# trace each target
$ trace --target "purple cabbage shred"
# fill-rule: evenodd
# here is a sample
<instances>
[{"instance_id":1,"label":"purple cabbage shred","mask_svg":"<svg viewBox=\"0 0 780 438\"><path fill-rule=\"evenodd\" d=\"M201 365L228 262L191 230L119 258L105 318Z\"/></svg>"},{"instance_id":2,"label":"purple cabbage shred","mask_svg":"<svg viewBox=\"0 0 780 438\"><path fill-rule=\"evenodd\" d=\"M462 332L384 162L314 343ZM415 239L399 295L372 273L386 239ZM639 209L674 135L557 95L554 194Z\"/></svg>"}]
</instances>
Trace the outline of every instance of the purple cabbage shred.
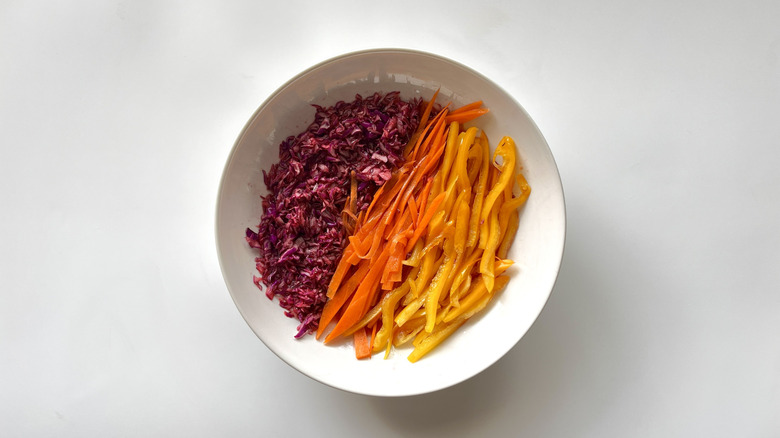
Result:
<instances>
[{"instance_id":1,"label":"purple cabbage shred","mask_svg":"<svg viewBox=\"0 0 780 438\"><path fill-rule=\"evenodd\" d=\"M397 91L385 94L377 93L365 99L358 94L350 104L341 101L329 108L313 105L316 110L315 119L306 131L281 142L279 160L263 178L270 194L262 197L263 212L257 232L247 228L245 238L250 247L257 249L259 253L255 260L258 273L252 280L259 287L264 286L268 299L277 298L286 315L300 320L296 339L316 331L326 298L327 288L347 241L347 234L342 225L341 212L349 195L351 171L355 171L358 184L358 212L366 209L378 188L391 177L392 171L402 163L402 152L420 121L420 100L403 101Z\"/></svg>"}]
</instances>

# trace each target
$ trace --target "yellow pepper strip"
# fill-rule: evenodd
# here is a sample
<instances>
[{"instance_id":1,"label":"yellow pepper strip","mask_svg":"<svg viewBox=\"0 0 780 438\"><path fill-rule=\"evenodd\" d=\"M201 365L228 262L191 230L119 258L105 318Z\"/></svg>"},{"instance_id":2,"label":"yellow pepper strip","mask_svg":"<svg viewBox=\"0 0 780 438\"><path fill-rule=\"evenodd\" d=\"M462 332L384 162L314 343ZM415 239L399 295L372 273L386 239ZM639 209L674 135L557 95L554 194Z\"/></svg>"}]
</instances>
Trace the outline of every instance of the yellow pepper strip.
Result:
<instances>
[{"instance_id":1,"label":"yellow pepper strip","mask_svg":"<svg viewBox=\"0 0 780 438\"><path fill-rule=\"evenodd\" d=\"M469 292L461 302L461 307L451 309L444 321L446 323L451 321L463 315L467 315L467 318L471 316L475 313L474 310L477 306L480 300L485 296L489 297L493 295L493 293L489 292L483 282L475 282L472 286ZM500 275L495 278L495 291L501 290L507 283L510 276Z\"/></svg>"},{"instance_id":2,"label":"yellow pepper strip","mask_svg":"<svg viewBox=\"0 0 780 438\"><path fill-rule=\"evenodd\" d=\"M498 214L499 231L500 230L498 238L499 243L496 251L498 251L498 247L500 247L501 242L503 242L506 235L506 231L508 230L508 224L511 217L517 211L508 209L501 208Z\"/></svg>"},{"instance_id":3,"label":"yellow pepper strip","mask_svg":"<svg viewBox=\"0 0 780 438\"><path fill-rule=\"evenodd\" d=\"M493 203L493 208L490 213L488 220L489 226L489 236L487 240L485 249L484 249L480 263L479 271L482 275L483 280L489 292L493 292L495 273L494 269L495 259L495 253L500 243L500 238L501 232L498 215L502 201L499 197L498 201Z\"/></svg>"},{"instance_id":4,"label":"yellow pepper strip","mask_svg":"<svg viewBox=\"0 0 780 438\"><path fill-rule=\"evenodd\" d=\"M453 282L451 293L450 291L452 305L458 306L459 294L452 291L458 291L460 287L464 282L471 283L471 272L474 265L477 261L481 259L482 250L478 249L475 249L464 262L458 267L458 271Z\"/></svg>"},{"instance_id":5,"label":"yellow pepper strip","mask_svg":"<svg viewBox=\"0 0 780 438\"><path fill-rule=\"evenodd\" d=\"M483 157L475 194L470 225L469 239L466 244L470 248L476 246L484 250L487 235L487 222L481 220L482 210L486 194L488 191L488 177L491 169L490 162L490 154L489 145L486 134L483 132L479 139L483 153Z\"/></svg>"},{"instance_id":6,"label":"yellow pepper strip","mask_svg":"<svg viewBox=\"0 0 780 438\"><path fill-rule=\"evenodd\" d=\"M465 318L454 321L450 323L441 324L434 333L431 333L422 340L414 349L408 357L408 360L413 363L417 361L447 338L459 328L466 320Z\"/></svg>"},{"instance_id":7,"label":"yellow pepper strip","mask_svg":"<svg viewBox=\"0 0 780 438\"><path fill-rule=\"evenodd\" d=\"M454 219L447 222L445 229L448 231L448 236L442 242L443 252L446 257L454 258L455 253L454 246L455 224Z\"/></svg>"},{"instance_id":8,"label":"yellow pepper strip","mask_svg":"<svg viewBox=\"0 0 780 438\"><path fill-rule=\"evenodd\" d=\"M388 340L387 345L385 351L384 357L385 361L389 357L391 350L392 346L392 342L389 342Z\"/></svg>"},{"instance_id":9,"label":"yellow pepper strip","mask_svg":"<svg viewBox=\"0 0 780 438\"><path fill-rule=\"evenodd\" d=\"M416 290L425 290L418 296L414 297L407 295L408 302L404 302L404 309L397 315L395 320L398 325L402 325L413 316L427 301L432 293L438 297L446 282L451 267L447 267L452 256L444 254L436 262L423 267L418 276L417 281ZM436 256L433 251L423 259L431 259ZM454 230L454 224L448 223L447 230ZM453 240L450 236L445 242ZM453 231L449 231L448 235L452 236ZM435 270L432 279L430 274Z\"/></svg>"},{"instance_id":10,"label":"yellow pepper strip","mask_svg":"<svg viewBox=\"0 0 780 438\"><path fill-rule=\"evenodd\" d=\"M419 291L417 288L417 283L410 277L409 276L410 282L410 290L407 294L407 296L410 296L415 297L419 295Z\"/></svg>"},{"instance_id":11,"label":"yellow pepper strip","mask_svg":"<svg viewBox=\"0 0 780 438\"><path fill-rule=\"evenodd\" d=\"M394 335L393 344L396 347L403 345L411 340L424 329L425 323L425 316L410 319L405 325L399 327Z\"/></svg>"},{"instance_id":12,"label":"yellow pepper strip","mask_svg":"<svg viewBox=\"0 0 780 438\"><path fill-rule=\"evenodd\" d=\"M412 250L410 255L407 259L402 262L403 265L408 266L413 266L411 267L419 266L422 256L422 251L424 247L424 240L418 240Z\"/></svg>"},{"instance_id":13,"label":"yellow pepper strip","mask_svg":"<svg viewBox=\"0 0 780 438\"><path fill-rule=\"evenodd\" d=\"M440 170L442 177L440 184L448 183L453 161L454 161L458 150L458 140L460 131L458 122L452 122L449 128L448 136Z\"/></svg>"},{"instance_id":14,"label":"yellow pepper strip","mask_svg":"<svg viewBox=\"0 0 780 438\"><path fill-rule=\"evenodd\" d=\"M439 211L432 218L428 226L428 235L436 235L440 232L449 213L456 199L455 195L455 185L457 181L453 181L446 189L444 200L439 207Z\"/></svg>"},{"instance_id":15,"label":"yellow pepper strip","mask_svg":"<svg viewBox=\"0 0 780 438\"><path fill-rule=\"evenodd\" d=\"M456 308L451 308L444 320L445 323L450 322L461 315L481 297L487 293L487 290L484 282L474 282L471 286L464 299L460 302L460 306Z\"/></svg>"},{"instance_id":16,"label":"yellow pepper strip","mask_svg":"<svg viewBox=\"0 0 780 438\"><path fill-rule=\"evenodd\" d=\"M439 249L443 240L449 236L450 228L444 228L439 235L434 238L428 243L425 246L422 250L420 256L424 259L426 255L433 252L435 254L434 250ZM433 260L437 259L434 255Z\"/></svg>"},{"instance_id":17,"label":"yellow pepper strip","mask_svg":"<svg viewBox=\"0 0 780 438\"><path fill-rule=\"evenodd\" d=\"M373 351L376 353L384 349L388 345L392 334L393 326L393 320L394 312L398 302L409 290L413 282L410 278L401 286L392 291L391 293L387 294L381 305L381 311L382 325L375 338Z\"/></svg>"},{"instance_id":18,"label":"yellow pepper strip","mask_svg":"<svg viewBox=\"0 0 780 438\"><path fill-rule=\"evenodd\" d=\"M454 245L456 256L458 260L463 256L465 249L469 228L469 218L470 210L467 202L462 202L459 206L456 212L455 222ZM465 195L466 191L461 193Z\"/></svg>"},{"instance_id":19,"label":"yellow pepper strip","mask_svg":"<svg viewBox=\"0 0 780 438\"><path fill-rule=\"evenodd\" d=\"M499 275L503 273L510 267L514 264L514 261L510 259L498 259L495 265L495 269L496 275Z\"/></svg>"},{"instance_id":20,"label":"yellow pepper strip","mask_svg":"<svg viewBox=\"0 0 780 438\"><path fill-rule=\"evenodd\" d=\"M423 304L428 290L427 288L421 295L414 299L403 307L401 311L397 313L394 320L396 325L402 326L412 319L415 314L420 308Z\"/></svg>"},{"instance_id":21,"label":"yellow pepper strip","mask_svg":"<svg viewBox=\"0 0 780 438\"><path fill-rule=\"evenodd\" d=\"M511 154L514 162L508 167L505 160L499 168L502 173L506 171L510 172L515 177L515 170L517 166L517 155L516 146L514 142L510 137L506 137L507 141L505 142L507 149L507 155ZM513 178L509 178L508 182L504 188L504 200L505 202L513 198Z\"/></svg>"},{"instance_id":22,"label":"yellow pepper strip","mask_svg":"<svg viewBox=\"0 0 780 438\"><path fill-rule=\"evenodd\" d=\"M480 141L474 141L469 151L468 158L468 177L470 182L476 181L478 177L482 162L483 157L481 143Z\"/></svg>"},{"instance_id":23,"label":"yellow pepper strip","mask_svg":"<svg viewBox=\"0 0 780 438\"><path fill-rule=\"evenodd\" d=\"M531 189L527 182L522 174L517 174L517 182L520 187L521 193L518 197L507 200L501 208L499 215L499 222L502 234L500 238L501 243L497 252L498 257L505 258L511 244L517 231L519 223L519 216L517 209L524 205L530 195Z\"/></svg>"},{"instance_id":24,"label":"yellow pepper strip","mask_svg":"<svg viewBox=\"0 0 780 438\"><path fill-rule=\"evenodd\" d=\"M417 333L412 342L413 347L417 347L424 339L430 335L430 333L424 330L422 330Z\"/></svg>"},{"instance_id":25,"label":"yellow pepper strip","mask_svg":"<svg viewBox=\"0 0 780 438\"><path fill-rule=\"evenodd\" d=\"M426 317L426 315L424 307L423 308L419 308L412 316L410 319L411 320L418 319L416 318L421 318L425 319Z\"/></svg>"},{"instance_id":26,"label":"yellow pepper strip","mask_svg":"<svg viewBox=\"0 0 780 438\"><path fill-rule=\"evenodd\" d=\"M469 150L475 139L478 129L474 127L467 130L459 139L458 150L454 161L452 165L452 169L448 178L448 186L457 176L458 180L458 190L471 190L471 184L468 175L467 165Z\"/></svg>"},{"instance_id":27,"label":"yellow pepper strip","mask_svg":"<svg viewBox=\"0 0 780 438\"><path fill-rule=\"evenodd\" d=\"M418 298L433 276L443 262L443 256L439 257L439 251L435 248L423 256L421 267L414 281L415 283L413 287L414 293L415 294L411 297L415 299ZM404 306L408 305L411 300L404 300Z\"/></svg>"},{"instance_id":28,"label":"yellow pepper strip","mask_svg":"<svg viewBox=\"0 0 780 438\"><path fill-rule=\"evenodd\" d=\"M456 190L456 186L459 178L457 176L448 184L444 200L442 204L444 207L443 209L445 213L442 219L446 220L449 218L455 202L460 194L460 192Z\"/></svg>"},{"instance_id":29,"label":"yellow pepper strip","mask_svg":"<svg viewBox=\"0 0 780 438\"><path fill-rule=\"evenodd\" d=\"M510 183L514 175L515 163L516 159L515 152L515 142L509 137L504 137L499 143L494 154L493 159L494 165L499 169L500 173L498 179L486 197L482 207L481 220L486 221L490 214L494 204ZM500 166L496 162L496 157L503 157L503 162Z\"/></svg>"},{"instance_id":30,"label":"yellow pepper strip","mask_svg":"<svg viewBox=\"0 0 780 438\"><path fill-rule=\"evenodd\" d=\"M506 229L502 238L501 244L496 252L496 256L503 259L507 257L508 252L509 248L513 241L519 226L519 212L515 211L510 213L509 218L507 222Z\"/></svg>"},{"instance_id":31,"label":"yellow pepper strip","mask_svg":"<svg viewBox=\"0 0 780 438\"><path fill-rule=\"evenodd\" d=\"M466 295L471 286L472 276L468 274L458 287L457 290L453 289L454 291L451 297L451 307L459 307L460 305L459 301L460 297Z\"/></svg>"},{"instance_id":32,"label":"yellow pepper strip","mask_svg":"<svg viewBox=\"0 0 780 438\"><path fill-rule=\"evenodd\" d=\"M463 316L468 319L485 308L488 302L495 296L497 292L503 289L509 280L508 276L503 275L496 278L496 287L493 293L488 294L484 296L475 303L474 302L474 306L467 311L463 313Z\"/></svg>"},{"instance_id":33,"label":"yellow pepper strip","mask_svg":"<svg viewBox=\"0 0 780 438\"><path fill-rule=\"evenodd\" d=\"M425 300L426 322L425 330L429 333L432 332L436 321L436 314L438 307L440 297L449 278L452 269L454 265L454 258L445 255L445 262L443 266L432 280L429 292ZM447 245L445 241L445 249Z\"/></svg>"},{"instance_id":34,"label":"yellow pepper strip","mask_svg":"<svg viewBox=\"0 0 780 438\"><path fill-rule=\"evenodd\" d=\"M437 171L433 177L433 182L425 205L423 211L427 211L432 201L436 196L444 190L440 187L442 178L441 171Z\"/></svg>"},{"instance_id":35,"label":"yellow pepper strip","mask_svg":"<svg viewBox=\"0 0 780 438\"><path fill-rule=\"evenodd\" d=\"M413 317L414 313L417 312L424 303L432 287L434 287L443 270L443 262L445 258L443 255L440 259L431 264L426 265L425 258L421 269L417 279L417 290L423 290L423 292L408 303L404 303L404 308L397 315L394 320L398 326L401 326ZM429 276L435 268L435 273L432 278ZM435 254L429 253L431 257L435 257ZM426 254L426 258L430 257ZM422 288L427 285L424 289Z\"/></svg>"},{"instance_id":36,"label":"yellow pepper strip","mask_svg":"<svg viewBox=\"0 0 780 438\"><path fill-rule=\"evenodd\" d=\"M442 298L448 298L448 303L444 308L445 314L448 308L452 305L452 294L463 281L465 277L469 277L471 268L478 258L473 256L467 258L465 243L468 235L468 222L470 210L467 204L463 203L459 205L457 213L454 219L455 225L455 233L453 239L453 245L455 256L454 264L453 268L450 272L445 290L448 292ZM457 303L457 297L455 297L455 303ZM474 252L481 252L481 249Z\"/></svg>"},{"instance_id":37,"label":"yellow pepper strip","mask_svg":"<svg viewBox=\"0 0 780 438\"><path fill-rule=\"evenodd\" d=\"M425 330L421 330L415 337L412 344L416 347L427 337L431 334ZM435 327L439 327L443 321L446 314L442 311L438 311L436 319ZM426 316L428 314L423 314Z\"/></svg>"},{"instance_id":38,"label":"yellow pepper strip","mask_svg":"<svg viewBox=\"0 0 780 438\"><path fill-rule=\"evenodd\" d=\"M505 202L501 210L515 210L521 207L526 202L530 195L531 191L530 186L525 178L522 174L517 174L517 182L520 187L521 193L518 197L512 198L505 198Z\"/></svg>"},{"instance_id":39,"label":"yellow pepper strip","mask_svg":"<svg viewBox=\"0 0 780 438\"><path fill-rule=\"evenodd\" d=\"M465 191L460 191L454 203L452 208L449 212L447 219L449 221L455 222L457 218L457 215L461 205L464 204L468 205L470 203L470 199L468 199L469 194ZM465 225L468 226L468 220Z\"/></svg>"}]
</instances>

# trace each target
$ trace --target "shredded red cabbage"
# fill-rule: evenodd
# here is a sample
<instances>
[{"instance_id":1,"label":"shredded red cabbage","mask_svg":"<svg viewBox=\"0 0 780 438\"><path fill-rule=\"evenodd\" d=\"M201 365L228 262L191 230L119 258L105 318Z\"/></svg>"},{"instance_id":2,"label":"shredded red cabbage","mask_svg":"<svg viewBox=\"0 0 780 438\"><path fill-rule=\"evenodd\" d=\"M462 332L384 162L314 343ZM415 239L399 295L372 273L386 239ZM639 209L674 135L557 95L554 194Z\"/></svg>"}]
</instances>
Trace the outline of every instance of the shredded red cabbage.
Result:
<instances>
[{"instance_id":1,"label":"shredded red cabbage","mask_svg":"<svg viewBox=\"0 0 780 438\"><path fill-rule=\"evenodd\" d=\"M269 299L277 298L286 315L300 320L296 339L316 331L326 298L327 287L338 263L347 239L341 218L341 212L349 194L351 172L355 171L358 184L358 211L364 210L371 201L376 190L391 177L392 171L400 164L403 150L420 121L420 100L403 101L397 91L385 94L378 93L364 99L358 94L350 104L341 101L327 108L316 105L315 121L301 134L287 138L280 146L280 159L264 176L264 181L270 193L262 198L263 213L257 232L246 229L246 240L251 247L260 250L255 264L259 274L252 279L259 288L263 283Z\"/></svg>"}]
</instances>

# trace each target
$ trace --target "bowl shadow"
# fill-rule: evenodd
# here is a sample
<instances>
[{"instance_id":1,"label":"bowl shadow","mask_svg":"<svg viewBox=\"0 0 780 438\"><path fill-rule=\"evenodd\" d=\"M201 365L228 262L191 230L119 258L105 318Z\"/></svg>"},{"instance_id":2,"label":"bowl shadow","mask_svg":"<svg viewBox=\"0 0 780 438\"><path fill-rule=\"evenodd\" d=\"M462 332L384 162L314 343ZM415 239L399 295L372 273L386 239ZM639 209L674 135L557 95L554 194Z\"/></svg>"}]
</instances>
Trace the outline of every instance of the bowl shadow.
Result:
<instances>
[{"instance_id":1,"label":"bowl shadow","mask_svg":"<svg viewBox=\"0 0 780 438\"><path fill-rule=\"evenodd\" d=\"M463 435L500 433L512 429L535 436L549 433L560 420L561 414L569 409L580 423L578 427L587 429L587 423L602 415L608 406L616 402L634 367L631 363L639 359L631 354L632 342L621 328L612 296L620 293L620 286L611 281L612 268L604 260L628 257L636 248L628 248L596 218L582 218L569 227L565 254L556 285L544 311L522 340L498 362L473 378L454 386L434 393L400 398L366 398L378 418L400 436ZM593 249L587 246L594 234L603 237L605 251L613 252L609 258L594 257ZM591 388L599 388L597 393L585 395ZM559 429L558 433L572 432L568 427Z\"/></svg>"}]
</instances>

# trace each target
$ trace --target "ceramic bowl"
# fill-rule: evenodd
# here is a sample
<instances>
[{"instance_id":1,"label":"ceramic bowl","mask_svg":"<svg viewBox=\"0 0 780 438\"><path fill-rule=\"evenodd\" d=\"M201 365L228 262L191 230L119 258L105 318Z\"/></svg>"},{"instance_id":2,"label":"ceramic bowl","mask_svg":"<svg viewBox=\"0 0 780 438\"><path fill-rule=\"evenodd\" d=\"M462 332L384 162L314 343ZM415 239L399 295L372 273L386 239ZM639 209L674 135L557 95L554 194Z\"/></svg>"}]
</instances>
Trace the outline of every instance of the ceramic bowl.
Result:
<instances>
[{"instance_id":1,"label":"ceramic bowl","mask_svg":"<svg viewBox=\"0 0 780 438\"><path fill-rule=\"evenodd\" d=\"M451 386L480 373L507 353L525 334L540 314L551 293L559 271L565 240L565 211L562 185L551 150L532 119L515 99L485 76L457 62L433 54L407 50L381 49L346 54L320 63L294 77L272 94L251 117L238 137L227 160L218 194L216 217L216 238L219 261L227 287L240 313L262 342L281 359L302 373L324 384L350 392L379 396L400 396L427 393ZM386 360L381 353L368 360L356 361L351 344L326 345L310 336L294 340L298 321L285 317L277 302L270 300L253 283L255 251L245 243L244 234L247 227L256 228L262 214L261 197L266 192L261 173L277 161L280 141L304 131L314 118L313 104L330 106L341 100L351 101L357 93L365 96L378 92L400 91L402 98L429 98L439 88L439 103L452 102L455 107L480 99L491 111L478 120L478 126L486 132L493 148L501 137L508 135L516 141L525 175L533 191L521 213L520 226L508 257L515 261L509 284L484 311L471 319L435 350L415 364L406 360L411 348L396 348Z\"/></svg>"}]
</instances>

